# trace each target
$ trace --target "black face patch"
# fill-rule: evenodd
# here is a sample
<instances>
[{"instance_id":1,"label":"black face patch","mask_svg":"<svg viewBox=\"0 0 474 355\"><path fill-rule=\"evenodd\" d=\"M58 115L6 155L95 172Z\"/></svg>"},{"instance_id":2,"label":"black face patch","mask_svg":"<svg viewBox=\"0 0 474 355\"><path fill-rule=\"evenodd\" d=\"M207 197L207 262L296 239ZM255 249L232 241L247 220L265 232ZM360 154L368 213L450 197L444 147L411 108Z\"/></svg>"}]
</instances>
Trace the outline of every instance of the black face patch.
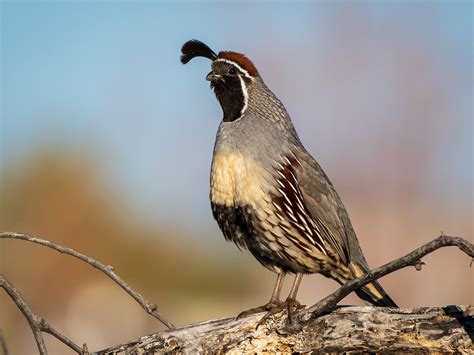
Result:
<instances>
[{"instance_id":1,"label":"black face patch","mask_svg":"<svg viewBox=\"0 0 474 355\"><path fill-rule=\"evenodd\" d=\"M223 112L223 120L227 122L235 121L237 119L242 115L245 104L245 98L241 81L239 75L223 75L224 81L211 82L211 84L222 108Z\"/></svg>"},{"instance_id":2,"label":"black face patch","mask_svg":"<svg viewBox=\"0 0 474 355\"><path fill-rule=\"evenodd\" d=\"M217 78L211 81L211 87L214 91L223 111L223 121L228 122L234 121L240 118L245 110L246 102L246 88L249 84L249 80L246 76L238 66L230 62L217 59L212 65L212 72Z\"/></svg>"}]
</instances>

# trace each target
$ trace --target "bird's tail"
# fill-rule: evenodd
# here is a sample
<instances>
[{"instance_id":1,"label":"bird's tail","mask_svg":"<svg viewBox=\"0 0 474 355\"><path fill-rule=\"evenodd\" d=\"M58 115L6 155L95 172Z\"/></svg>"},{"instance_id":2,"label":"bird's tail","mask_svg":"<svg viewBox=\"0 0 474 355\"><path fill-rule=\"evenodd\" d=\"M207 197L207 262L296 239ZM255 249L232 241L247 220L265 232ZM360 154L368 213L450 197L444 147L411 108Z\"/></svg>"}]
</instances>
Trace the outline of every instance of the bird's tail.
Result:
<instances>
[{"instance_id":1,"label":"bird's tail","mask_svg":"<svg viewBox=\"0 0 474 355\"><path fill-rule=\"evenodd\" d=\"M355 291L358 296L362 299L376 306L383 307L398 307L396 303L388 295L377 281L370 283ZM356 278L361 276L366 273L363 268L358 265L354 263L350 263L350 268L353 274Z\"/></svg>"}]
</instances>

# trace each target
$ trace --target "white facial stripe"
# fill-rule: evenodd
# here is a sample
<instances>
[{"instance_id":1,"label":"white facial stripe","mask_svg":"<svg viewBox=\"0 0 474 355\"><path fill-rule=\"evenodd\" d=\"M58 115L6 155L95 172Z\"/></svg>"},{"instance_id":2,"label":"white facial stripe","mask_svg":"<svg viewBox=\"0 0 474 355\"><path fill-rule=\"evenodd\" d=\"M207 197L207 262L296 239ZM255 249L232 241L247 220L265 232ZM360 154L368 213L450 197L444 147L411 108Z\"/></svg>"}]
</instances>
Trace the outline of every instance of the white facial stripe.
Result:
<instances>
[{"instance_id":1,"label":"white facial stripe","mask_svg":"<svg viewBox=\"0 0 474 355\"><path fill-rule=\"evenodd\" d=\"M236 62L229 60L221 58L220 59L216 59L215 61L219 61L227 63L233 65L239 69L244 75L245 76L250 79L253 80L253 77L249 74L247 70L243 69L240 65L239 66Z\"/></svg>"},{"instance_id":2,"label":"white facial stripe","mask_svg":"<svg viewBox=\"0 0 474 355\"><path fill-rule=\"evenodd\" d=\"M244 98L244 105L240 113L240 118L242 117L246 110L248 105L248 92L244 80L239 75L239 78L241 83L242 91Z\"/></svg>"},{"instance_id":3,"label":"white facial stripe","mask_svg":"<svg viewBox=\"0 0 474 355\"><path fill-rule=\"evenodd\" d=\"M244 98L244 105L241 111L240 110L240 115L234 122L238 120L242 117L246 110L248 106L248 91L246 85L246 84L241 76L239 76L239 79L241 83L242 91ZM217 59L214 61L218 61L222 62L235 66L238 70L242 72L245 77L253 81L254 79L248 72L235 62L227 59L219 58L221 59Z\"/></svg>"}]
</instances>

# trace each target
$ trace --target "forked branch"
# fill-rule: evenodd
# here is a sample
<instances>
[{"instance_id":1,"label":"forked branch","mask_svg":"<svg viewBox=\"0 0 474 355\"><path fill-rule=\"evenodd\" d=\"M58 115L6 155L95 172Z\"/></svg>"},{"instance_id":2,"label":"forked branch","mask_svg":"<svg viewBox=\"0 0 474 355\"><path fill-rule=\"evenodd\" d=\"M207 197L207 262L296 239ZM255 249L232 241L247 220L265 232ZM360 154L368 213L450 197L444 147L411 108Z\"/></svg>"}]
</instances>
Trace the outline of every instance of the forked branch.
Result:
<instances>
[{"instance_id":1,"label":"forked branch","mask_svg":"<svg viewBox=\"0 0 474 355\"><path fill-rule=\"evenodd\" d=\"M474 259L474 245L462 238L443 235L406 255L369 272L363 276L347 283L330 295L312 306L297 313L300 321L297 326L289 326L286 317L272 317L265 328L255 329L260 319L260 314L242 319L225 319L192 325L177 329L161 315L156 306L148 302L114 273L112 268L73 250L48 241L23 234L0 232L0 238L18 239L40 244L82 260L105 273L130 295L149 313L171 329L142 338L134 342L117 346L100 352L106 354L115 353L177 351L183 352L194 351L219 352L233 351L276 351L280 350L291 351L350 351L361 350L386 351L430 349L436 351L462 350L472 348L472 307L461 307L453 315L445 309L414 309L410 310L361 308L339 309L326 316L322 316L323 312L330 311L345 296L364 285L402 268L414 265L417 269L422 265L421 258L439 248L449 246L455 246ZM77 352L85 354L87 350L81 348L55 330L43 319L34 313L19 294L3 275L0 275L0 286L4 288L23 313L29 322L41 354L47 354L41 332L48 332ZM355 323L363 323L363 327L358 330L361 336L348 339L341 335L354 330L343 328ZM426 331L418 327L421 321L429 325ZM387 329L379 325L388 323L394 326ZM326 329L340 329L334 333L327 333ZM430 337L434 330L438 332L435 338ZM442 313L449 317L443 318Z\"/></svg>"},{"instance_id":2,"label":"forked branch","mask_svg":"<svg viewBox=\"0 0 474 355\"><path fill-rule=\"evenodd\" d=\"M44 319L32 311L31 309L21 295L7 279L0 273L0 287L2 287L14 302L24 315L28 322L31 328L40 353L42 355L46 355L47 351L42 334L44 332L49 333L66 345L79 354L82 354L82 349L71 340L57 331Z\"/></svg>"},{"instance_id":3,"label":"forked branch","mask_svg":"<svg viewBox=\"0 0 474 355\"><path fill-rule=\"evenodd\" d=\"M414 266L418 268L421 264L421 258L441 247L456 246L469 256L474 259L474 246L469 242L461 238L442 235L405 256L372 271L363 276L344 285L326 298L310 307L300 311L298 315L300 322L295 326L290 326L284 313L273 316L262 327L256 328L263 314L256 314L240 319L231 318L204 322L143 337L135 341L100 351L97 354L113 354L179 352L183 353L192 352L220 353L231 352L360 352L467 352L472 351L474 332L473 308L469 306L454 306L442 308L427 308L399 309L364 307L345 307L334 310L333 307L350 292L385 275L407 266Z\"/></svg>"},{"instance_id":4,"label":"forked branch","mask_svg":"<svg viewBox=\"0 0 474 355\"><path fill-rule=\"evenodd\" d=\"M162 315L156 305L146 300L141 294L134 290L122 279L113 271L113 267L109 265L105 265L94 259L88 256L78 252L70 248L64 247L50 241L30 236L25 234L10 232L0 232L0 238L22 240L31 242L45 246L65 254L67 254L83 261L106 274L110 278L135 300L146 312L164 324L167 328L172 329L176 327Z\"/></svg>"},{"instance_id":5,"label":"forked branch","mask_svg":"<svg viewBox=\"0 0 474 355\"><path fill-rule=\"evenodd\" d=\"M408 266L414 266L418 269L421 264L421 258L439 248L450 246L456 246L462 251L472 258L474 258L474 245L463 238L443 235L432 241L425 244L408 254L369 272L358 278L348 282L328 296L307 309L301 312L301 320L308 320L316 317L332 308L341 300L349 294L359 288L384 276L395 271Z\"/></svg>"}]
</instances>

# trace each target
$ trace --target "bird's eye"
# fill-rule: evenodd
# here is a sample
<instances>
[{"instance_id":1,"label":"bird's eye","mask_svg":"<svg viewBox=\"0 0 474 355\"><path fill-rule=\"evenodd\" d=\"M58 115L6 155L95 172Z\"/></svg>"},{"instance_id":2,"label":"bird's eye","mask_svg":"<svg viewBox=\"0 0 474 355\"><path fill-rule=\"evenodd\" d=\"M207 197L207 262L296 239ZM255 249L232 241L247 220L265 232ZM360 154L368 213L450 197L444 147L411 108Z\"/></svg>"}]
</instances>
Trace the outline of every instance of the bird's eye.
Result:
<instances>
[{"instance_id":1,"label":"bird's eye","mask_svg":"<svg viewBox=\"0 0 474 355\"><path fill-rule=\"evenodd\" d=\"M229 70L229 74L232 75L236 75L237 73L237 72L236 68L230 68Z\"/></svg>"}]
</instances>

